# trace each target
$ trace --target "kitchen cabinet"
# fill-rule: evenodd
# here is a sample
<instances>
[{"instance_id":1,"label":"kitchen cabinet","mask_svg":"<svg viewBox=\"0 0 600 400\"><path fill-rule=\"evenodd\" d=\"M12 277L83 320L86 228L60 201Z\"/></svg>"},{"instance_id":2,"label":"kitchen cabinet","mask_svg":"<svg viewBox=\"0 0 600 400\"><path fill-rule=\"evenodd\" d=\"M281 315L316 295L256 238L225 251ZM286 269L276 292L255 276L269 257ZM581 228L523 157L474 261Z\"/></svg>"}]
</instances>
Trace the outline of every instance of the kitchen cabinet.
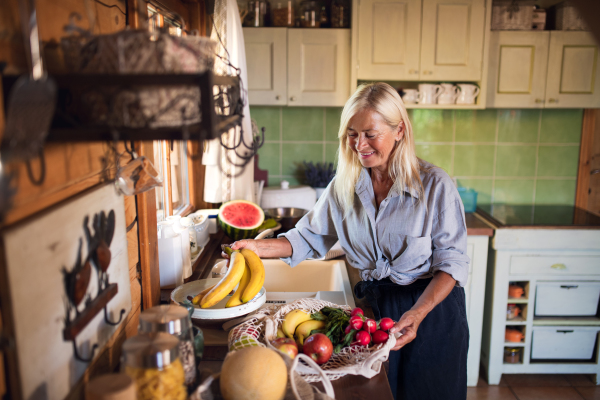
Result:
<instances>
[{"instance_id":1,"label":"kitchen cabinet","mask_svg":"<svg viewBox=\"0 0 600 400\"><path fill-rule=\"evenodd\" d=\"M248 97L251 105L327 106L343 106L350 95L350 29L298 29L276 28L244 28L245 45L248 73Z\"/></svg>"},{"instance_id":2,"label":"kitchen cabinet","mask_svg":"<svg viewBox=\"0 0 600 400\"><path fill-rule=\"evenodd\" d=\"M443 81L480 81L482 74L486 13L485 0L360 0L358 7L358 23L357 78L365 80L375 79L380 80L411 81L424 80Z\"/></svg>"},{"instance_id":3,"label":"kitchen cabinet","mask_svg":"<svg viewBox=\"0 0 600 400\"><path fill-rule=\"evenodd\" d=\"M536 206L532 214L530 206L499 206L494 212L503 222L494 221L495 233L489 251L481 358L490 385L498 385L503 373L514 374L532 373L575 374L596 374L596 382L600 383L600 368L597 338L600 331L600 319L597 314L600 290L600 219L580 209L550 206L542 213L543 206ZM507 328L521 332L521 341L515 342L508 341L504 334ZM522 287L523 296L509 297L509 285ZM516 315L507 313L510 304L511 309L517 307L521 312Z\"/></svg>"},{"instance_id":4,"label":"kitchen cabinet","mask_svg":"<svg viewBox=\"0 0 600 400\"><path fill-rule=\"evenodd\" d=\"M531 31L525 32L493 31L490 39L489 86L487 103L489 107L506 108L585 108L600 107L600 80L596 78L600 71L600 66L597 61L598 55L598 47L590 33L584 32L552 31Z\"/></svg>"}]
</instances>

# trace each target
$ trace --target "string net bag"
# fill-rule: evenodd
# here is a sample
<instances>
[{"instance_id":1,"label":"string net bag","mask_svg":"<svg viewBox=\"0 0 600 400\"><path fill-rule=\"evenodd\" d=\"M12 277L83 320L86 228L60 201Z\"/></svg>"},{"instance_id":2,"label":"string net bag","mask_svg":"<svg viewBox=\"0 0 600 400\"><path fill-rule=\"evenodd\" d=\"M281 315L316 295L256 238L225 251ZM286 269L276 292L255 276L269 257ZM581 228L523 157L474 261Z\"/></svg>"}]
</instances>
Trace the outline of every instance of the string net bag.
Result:
<instances>
[{"instance_id":1,"label":"string net bag","mask_svg":"<svg viewBox=\"0 0 600 400\"><path fill-rule=\"evenodd\" d=\"M230 352L251 345L256 345L276 349L269 343L276 338L277 330L281 325L286 315L293 310L301 309L309 313L315 313L326 307L338 308L350 315L351 309L348 305L343 306L317 299L303 298L288 304L280 305L271 305L260 309L246 317L230 331L228 339ZM391 335L385 343L371 346L360 346L356 345L345 347L338 353L334 353L326 363L319 366L331 381L346 375L360 375L371 379L380 372L382 364L388 359L390 350L395 346L396 336ZM301 359L296 370L307 382L315 382L320 380L320 372L314 366L310 366Z\"/></svg>"}]
</instances>

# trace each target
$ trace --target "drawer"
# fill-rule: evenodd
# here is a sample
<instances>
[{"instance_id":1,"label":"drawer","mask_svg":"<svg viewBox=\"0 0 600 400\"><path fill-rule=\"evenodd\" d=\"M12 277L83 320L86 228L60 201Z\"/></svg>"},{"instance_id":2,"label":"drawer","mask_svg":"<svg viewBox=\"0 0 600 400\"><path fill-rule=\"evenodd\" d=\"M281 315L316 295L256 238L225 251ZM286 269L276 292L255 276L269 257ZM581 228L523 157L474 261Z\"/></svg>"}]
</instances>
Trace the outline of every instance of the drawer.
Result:
<instances>
[{"instance_id":1,"label":"drawer","mask_svg":"<svg viewBox=\"0 0 600 400\"><path fill-rule=\"evenodd\" d=\"M546 256L511 256L509 273L512 275L552 275L556 276L575 275L600 275L600 255L596 256L591 255L589 256L550 255Z\"/></svg>"},{"instance_id":2,"label":"drawer","mask_svg":"<svg viewBox=\"0 0 600 400\"><path fill-rule=\"evenodd\" d=\"M598 304L600 297L600 282L588 282L566 281L564 282L538 282L536 286L535 305L535 316L592 316L596 315Z\"/></svg>"},{"instance_id":3,"label":"drawer","mask_svg":"<svg viewBox=\"0 0 600 400\"><path fill-rule=\"evenodd\" d=\"M582 360L588 360L592 358L598 330L598 327L533 327L532 342L532 348L531 359L559 359Z\"/></svg>"}]
</instances>

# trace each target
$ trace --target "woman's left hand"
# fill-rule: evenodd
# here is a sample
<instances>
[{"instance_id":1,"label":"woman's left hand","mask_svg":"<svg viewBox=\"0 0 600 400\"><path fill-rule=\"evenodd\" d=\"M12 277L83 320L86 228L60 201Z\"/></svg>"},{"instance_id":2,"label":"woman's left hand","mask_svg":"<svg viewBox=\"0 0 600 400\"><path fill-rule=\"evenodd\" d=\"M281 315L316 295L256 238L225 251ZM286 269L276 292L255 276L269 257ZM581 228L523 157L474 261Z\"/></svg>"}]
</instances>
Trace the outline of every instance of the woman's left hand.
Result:
<instances>
[{"instance_id":1,"label":"woman's left hand","mask_svg":"<svg viewBox=\"0 0 600 400\"><path fill-rule=\"evenodd\" d=\"M393 351L399 350L400 348L414 340L416 337L418 328L423 318L421 313L415 310L409 310L403 314L399 321L389 330L391 334L398 332L403 334L396 341L396 343L392 350Z\"/></svg>"}]
</instances>

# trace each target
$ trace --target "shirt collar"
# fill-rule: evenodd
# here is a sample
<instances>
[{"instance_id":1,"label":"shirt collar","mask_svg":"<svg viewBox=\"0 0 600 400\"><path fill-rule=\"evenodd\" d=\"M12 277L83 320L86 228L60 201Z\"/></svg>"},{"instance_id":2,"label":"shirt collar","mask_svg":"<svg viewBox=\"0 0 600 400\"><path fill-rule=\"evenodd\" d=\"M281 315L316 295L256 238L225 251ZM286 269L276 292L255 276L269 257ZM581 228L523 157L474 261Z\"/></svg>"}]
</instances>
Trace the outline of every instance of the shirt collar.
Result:
<instances>
[{"instance_id":1,"label":"shirt collar","mask_svg":"<svg viewBox=\"0 0 600 400\"><path fill-rule=\"evenodd\" d=\"M372 186L372 182L370 176L369 169L364 167L363 167L354 191L358 194L368 189L369 186ZM409 194L416 199L420 198L419 197L418 192L413 188L404 187L403 191ZM399 195L398 191L393 187L390 191L390 197L395 197Z\"/></svg>"}]
</instances>

